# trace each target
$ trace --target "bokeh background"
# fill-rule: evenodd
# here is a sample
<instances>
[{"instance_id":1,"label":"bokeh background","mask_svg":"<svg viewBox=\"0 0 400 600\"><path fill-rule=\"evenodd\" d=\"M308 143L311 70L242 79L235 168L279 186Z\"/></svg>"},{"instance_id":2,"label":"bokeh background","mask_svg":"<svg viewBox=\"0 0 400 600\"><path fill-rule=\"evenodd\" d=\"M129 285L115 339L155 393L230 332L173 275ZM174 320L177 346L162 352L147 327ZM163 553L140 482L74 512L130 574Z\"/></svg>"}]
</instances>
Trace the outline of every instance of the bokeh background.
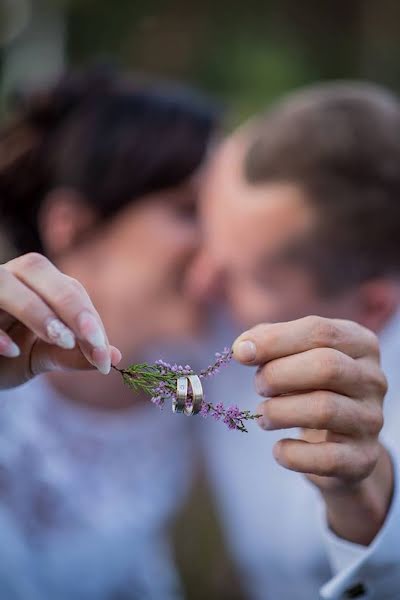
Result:
<instances>
[{"instance_id":1,"label":"bokeh background","mask_svg":"<svg viewBox=\"0 0 400 600\"><path fill-rule=\"evenodd\" d=\"M362 78L385 84L400 91L400 2L396 0L245 0L169 0L0 0L0 120L5 117L13 94L54 78L68 66L78 67L100 62L147 75L177 80L199 87L219 99L227 109L227 126L233 126L289 90L314 81L341 78ZM175 548L188 599L216 598L233 600L243 598L235 570L224 547L212 502L201 473L191 496L174 529Z\"/></svg>"},{"instance_id":2,"label":"bokeh background","mask_svg":"<svg viewBox=\"0 0 400 600\"><path fill-rule=\"evenodd\" d=\"M331 2L324 0L216 0L157 0L0 0L0 72L2 111L6 108L6 97L16 85L26 85L52 76L66 65L80 65L100 60L136 70L198 85L221 98L229 106L232 123L247 116L287 90L315 80L348 77L361 77L384 83L398 89L400 85L398 62L400 33L400 3L395 0L338 0Z\"/></svg>"}]
</instances>

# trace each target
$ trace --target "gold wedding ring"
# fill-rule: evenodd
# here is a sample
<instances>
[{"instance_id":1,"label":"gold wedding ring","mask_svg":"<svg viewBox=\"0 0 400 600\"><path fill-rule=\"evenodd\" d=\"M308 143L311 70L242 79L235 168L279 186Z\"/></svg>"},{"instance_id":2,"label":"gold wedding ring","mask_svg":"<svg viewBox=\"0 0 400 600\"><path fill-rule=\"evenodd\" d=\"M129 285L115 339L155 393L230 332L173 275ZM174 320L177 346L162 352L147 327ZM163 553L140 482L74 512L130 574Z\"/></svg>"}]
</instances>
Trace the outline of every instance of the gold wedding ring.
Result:
<instances>
[{"instance_id":1,"label":"gold wedding ring","mask_svg":"<svg viewBox=\"0 0 400 600\"><path fill-rule=\"evenodd\" d=\"M202 385L200 379L197 375L190 375L177 378L176 398L172 403L172 409L174 413L183 413L188 416L194 415L199 413L203 402L204 396ZM191 396L188 400L189 383L191 390Z\"/></svg>"}]
</instances>

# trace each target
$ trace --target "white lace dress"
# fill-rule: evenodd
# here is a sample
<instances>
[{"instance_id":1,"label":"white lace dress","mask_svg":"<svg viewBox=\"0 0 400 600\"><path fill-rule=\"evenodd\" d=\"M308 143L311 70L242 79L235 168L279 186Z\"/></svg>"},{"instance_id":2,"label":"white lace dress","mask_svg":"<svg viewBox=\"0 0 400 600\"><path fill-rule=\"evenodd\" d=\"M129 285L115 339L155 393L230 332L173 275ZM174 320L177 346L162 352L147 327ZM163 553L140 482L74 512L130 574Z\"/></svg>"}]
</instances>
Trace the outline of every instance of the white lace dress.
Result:
<instances>
[{"instance_id":1,"label":"white lace dress","mask_svg":"<svg viewBox=\"0 0 400 600\"><path fill-rule=\"evenodd\" d=\"M162 412L152 405L118 414L94 411L74 405L56 394L43 377L13 391L0 393L0 599L5 600L170 600L182 597L165 535L165 527L180 505L186 486L189 455L188 429L184 427L184 422L166 410Z\"/></svg>"}]
</instances>

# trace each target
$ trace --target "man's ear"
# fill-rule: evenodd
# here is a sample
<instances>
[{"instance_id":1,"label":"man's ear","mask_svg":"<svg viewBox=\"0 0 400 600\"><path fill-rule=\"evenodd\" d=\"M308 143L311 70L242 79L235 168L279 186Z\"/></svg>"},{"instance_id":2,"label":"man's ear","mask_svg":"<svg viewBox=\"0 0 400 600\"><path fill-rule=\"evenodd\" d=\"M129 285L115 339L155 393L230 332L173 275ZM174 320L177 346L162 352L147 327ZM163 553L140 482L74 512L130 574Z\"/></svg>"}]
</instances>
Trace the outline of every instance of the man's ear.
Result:
<instances>
[{"instance_id":1,"label":"man's ear","mask_svg":"<svg viewBox=\"0 0 400 600\"><path fill-rule=\"evenodd\" d=\"M393 279L384 277L377 279L371 280L361 285L360 290L360 306L362 318L360 322L374 332L379 332L385 327L400 305L400 281Z\"/></svg>"},{"instance_id":2,"label":"man's ear","mask_svg":"<svg viewBox=\"0 0 400 600\"><path fill-rule=\"evenodd\" d=\"M79 193L72 189L64 188L57 188L48 194L44 200L39 215L39 229L42 243L48 256L52 258L69 250L80 235L94 223L95 217L94 212L88 207L83 198Z\"/></svg>"}]
</instances>

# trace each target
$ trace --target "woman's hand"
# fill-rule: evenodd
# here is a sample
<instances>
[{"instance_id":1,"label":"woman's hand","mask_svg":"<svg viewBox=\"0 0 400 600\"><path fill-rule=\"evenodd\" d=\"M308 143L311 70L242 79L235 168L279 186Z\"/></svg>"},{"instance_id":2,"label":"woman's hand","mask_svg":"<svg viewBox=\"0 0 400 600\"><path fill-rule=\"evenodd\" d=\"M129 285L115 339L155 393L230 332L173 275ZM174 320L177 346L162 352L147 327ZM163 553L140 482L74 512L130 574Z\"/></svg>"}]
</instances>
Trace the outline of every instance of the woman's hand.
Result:
<instances>
[{"instance_id":1,"label":"woman's hand","mask_svg":"<svg viewBox=\"0 0 400 600\"><path fill-rule=\"evenodd\" d=\"M257 365L256 386L258 393L267 398L256 410L261 415L260 426L266 430L301 428L300 439L282 439L275 445L274 454L277 461L286 468L303 473L319 488L326 502L329 521L333 529L344 538L364 544L369 543L379 529L387 513L393 488L393 477L390 458L378 439L383 423L382 403L386 392L386 379L380 367L378 340L373 333L353 322L312 317L307 317L293 322L260 325L242 334L233 344L234 356L242 364Z\"/></svg>"},{"instance_id":2,"label":"woman's hand","mask_svg":"<svg viewBox=\"0 0 400 600\"><path fill-rule=\"evenodd\" d=\"M121 358L120 351L109 344L103 324L84 287L77 281L61 272L45 257L36 253L30 253L12 260L0 266L0 388L14 387L23 383L39 373L61 369L90 369L95 367L104 374L108 374L112 364L117 364Z\"/></svg>"}]
</instances>

